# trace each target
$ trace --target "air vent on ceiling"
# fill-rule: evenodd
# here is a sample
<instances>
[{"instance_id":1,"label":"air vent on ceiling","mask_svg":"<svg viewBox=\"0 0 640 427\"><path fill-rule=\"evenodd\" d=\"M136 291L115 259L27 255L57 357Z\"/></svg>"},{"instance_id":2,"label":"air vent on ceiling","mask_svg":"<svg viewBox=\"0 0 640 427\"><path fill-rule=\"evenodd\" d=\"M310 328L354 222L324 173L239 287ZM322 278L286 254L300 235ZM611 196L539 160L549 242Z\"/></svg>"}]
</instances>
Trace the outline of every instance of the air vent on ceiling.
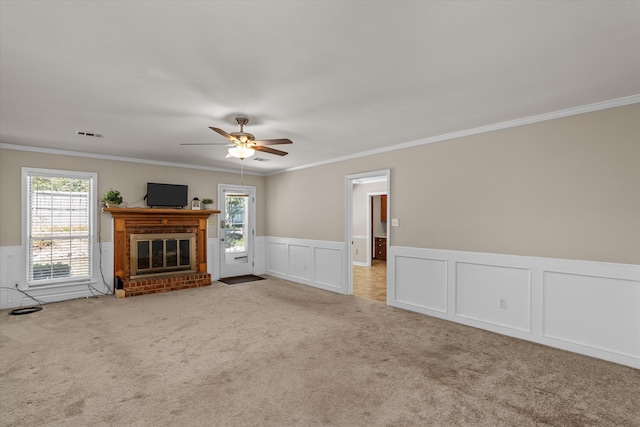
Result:
<instances>
[{"instance_id":1,"label":"air vent on ceiling","mask_svg":"<svg viewBox=\"0 0 640 427\"><path fill-rule=\"evenodd\" d=\"M78 135L92 137L99 138L103 138L103 135L98 133L83 131L76 131L77 136Z\"/></svg>"},{"instance_id":2,"label":"air vent on ceiling","mask_svg":"<svg viewBox=\"0 0 640 427\"><path fill-rule=\"evenodd\" d=\"M269 161L270 161L270 159L257 157L253 157L255 158L253 160L262 162Z\"/></svg>"}]
</instances>

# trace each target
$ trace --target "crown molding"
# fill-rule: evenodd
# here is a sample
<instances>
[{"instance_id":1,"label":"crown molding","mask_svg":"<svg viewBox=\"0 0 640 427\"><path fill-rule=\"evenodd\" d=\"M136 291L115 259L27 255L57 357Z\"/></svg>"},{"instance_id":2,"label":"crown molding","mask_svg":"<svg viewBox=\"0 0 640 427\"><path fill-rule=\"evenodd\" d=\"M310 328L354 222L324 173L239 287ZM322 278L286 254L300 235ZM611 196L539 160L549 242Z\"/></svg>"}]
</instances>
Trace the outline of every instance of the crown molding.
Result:
<instances>
[{"instance_id":1,"label":"crown molding","mask_svg":"<svg viewBox=\"0 0 640 427\"><path fill-rule=\"evenodd\" d=\"M180 163L169 162L117 156L82 152L21 145L0 143L0 148L20 151L24 151L40 153L89 158L104 160L109 160L152 165L211 171L238 174L238 170L212 167ZM265 176L264 173L248 171L243 171L245 175Z\"/></svg>"},{"instance_id":2,"label":"crown molding","mask_svg":"<svg viewBox=\"0 0 640 427\"><path fill-rule=\"evenodd\" d=\"M244 171L245 175L262 176L269 176L355 159L448 140L500 130L551 120L633 104L640 103L640 94L586 105L493 124L426 138L340 157L290 168L266 172ZM221 172L237 174L237 170L196 165L125 157L38 147L0 143L0 148L15 150L89 158L173 167Z\"/></svg>"},{"instance_id":3,"label":"crown molding","mask_svg":"<svg viewBox=\"0 0 640 427\"><path fill-rule=\"evenodd\" d=\"M629 96L616 99L557 111L493 124L422 139L394 145L387 147L365 151L355 154L286 169L265 174L268 176L344 161L419 146L469 136L505 129L566 117L613 108L623 106L640 103L640 94Z\"/></svg>"}]
</instances>

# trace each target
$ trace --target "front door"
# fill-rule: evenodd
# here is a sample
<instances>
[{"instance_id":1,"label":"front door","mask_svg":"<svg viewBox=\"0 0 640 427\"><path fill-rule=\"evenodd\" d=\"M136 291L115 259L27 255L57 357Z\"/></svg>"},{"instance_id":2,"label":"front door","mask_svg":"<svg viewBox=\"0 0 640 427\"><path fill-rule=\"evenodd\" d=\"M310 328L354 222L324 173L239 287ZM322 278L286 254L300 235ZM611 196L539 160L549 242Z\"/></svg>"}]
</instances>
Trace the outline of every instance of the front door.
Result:
<instances>
[{"instance_id":1,"label":"front door","mask_svg":"<svg viewBox=\"0 0 640 427\"><path fill-rule=\"evenodd\" d=\"M221 262L221 278L231 277L253 273L254 258L253 251L253 239L255 235L255 187L224 185L220 184L219 189L219 206L223 207L222 218L219 229Z\"/></svg>"}]
</instances>

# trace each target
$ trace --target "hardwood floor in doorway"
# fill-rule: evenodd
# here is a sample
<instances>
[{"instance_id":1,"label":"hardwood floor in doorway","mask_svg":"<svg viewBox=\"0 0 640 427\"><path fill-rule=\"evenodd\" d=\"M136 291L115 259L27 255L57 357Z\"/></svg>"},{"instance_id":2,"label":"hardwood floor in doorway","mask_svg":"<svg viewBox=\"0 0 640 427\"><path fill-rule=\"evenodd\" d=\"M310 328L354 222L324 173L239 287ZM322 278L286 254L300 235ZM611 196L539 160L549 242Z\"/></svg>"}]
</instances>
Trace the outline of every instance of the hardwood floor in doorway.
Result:
<instances>
[{"instance_id":1,"label":"hardwood floor in doorway","mask_svg":"<svg viewBox=\"0 0 640 427\"><path fill-rule=\"evenodd\" d=\"M371 267L357 266L353 266L353 292L354 296L382 302L386 302L386 261L373 259Z\"/></svg>"}]
</instances>

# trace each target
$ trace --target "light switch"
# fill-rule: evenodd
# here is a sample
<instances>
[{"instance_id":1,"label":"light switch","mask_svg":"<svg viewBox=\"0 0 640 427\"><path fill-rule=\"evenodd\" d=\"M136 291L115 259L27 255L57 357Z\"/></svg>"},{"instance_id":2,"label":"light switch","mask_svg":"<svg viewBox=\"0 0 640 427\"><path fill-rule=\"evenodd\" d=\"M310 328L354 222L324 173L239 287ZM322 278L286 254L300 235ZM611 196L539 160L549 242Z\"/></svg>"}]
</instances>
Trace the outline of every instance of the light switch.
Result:
<instances>
[{"instance_id":1,"label":"light switch","mask_svg":"<svg viewBox=\"0 0 640 427\"><path fill-rule=\"evenodd\" d=\"M391 225L395 227L399 226L399 219L397 218L392 218L392 223Z\"/></svg>"}]
</instances>

